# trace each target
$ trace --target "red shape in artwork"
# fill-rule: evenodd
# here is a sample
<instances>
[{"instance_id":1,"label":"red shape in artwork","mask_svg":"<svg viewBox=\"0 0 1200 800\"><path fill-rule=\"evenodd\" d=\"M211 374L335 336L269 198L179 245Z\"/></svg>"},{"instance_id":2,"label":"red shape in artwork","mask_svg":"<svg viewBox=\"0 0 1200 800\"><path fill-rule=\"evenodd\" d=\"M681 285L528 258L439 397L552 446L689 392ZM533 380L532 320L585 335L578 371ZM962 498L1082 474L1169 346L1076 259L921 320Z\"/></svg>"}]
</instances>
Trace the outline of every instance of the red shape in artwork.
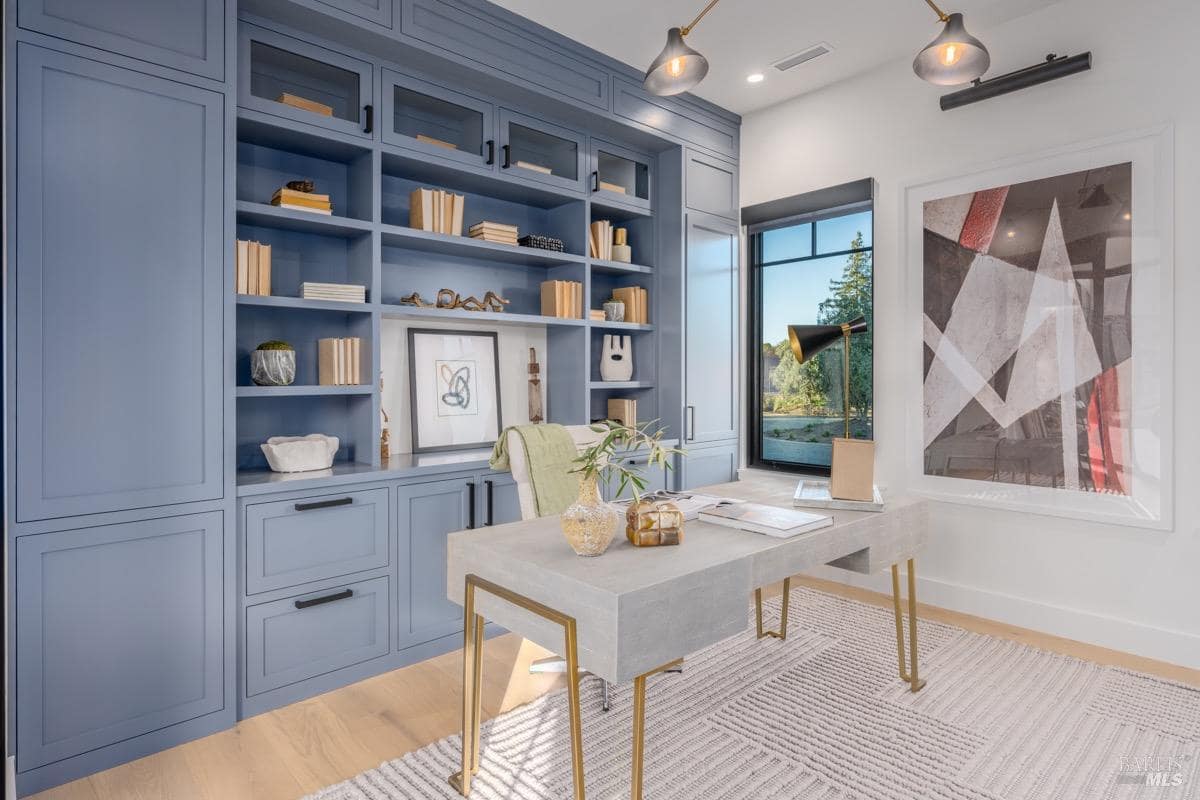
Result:
<instances>
[{"instance_id":1,"label":"red shape in artwork","mask_svg":"<svg viewBox=\"0 0 1200 800\"><path fill-rule=\"evenodd\" d=\"M1096 490L1122 494L1127 494L1124 484L1124 465L1122 448L1124 427L1121 419L1118 399L1119 381L1117 367L1112 367L1100 374L1093 382L1092 392L1088 402L1087 419L1088 452L1093 484Z\"/></svg>"},{"instance_id":2,"label":"red shape in artwork","mask_svg":"<svg viewBox=\"0 0 1200 800\"><path fill-rule=\"evenodd\" d=\"M979 191L974 194L971 204L960 234L959 244L976 252L986 253L994 236L1009 189L1005 186Z\"/></svg>"}]
</instances>

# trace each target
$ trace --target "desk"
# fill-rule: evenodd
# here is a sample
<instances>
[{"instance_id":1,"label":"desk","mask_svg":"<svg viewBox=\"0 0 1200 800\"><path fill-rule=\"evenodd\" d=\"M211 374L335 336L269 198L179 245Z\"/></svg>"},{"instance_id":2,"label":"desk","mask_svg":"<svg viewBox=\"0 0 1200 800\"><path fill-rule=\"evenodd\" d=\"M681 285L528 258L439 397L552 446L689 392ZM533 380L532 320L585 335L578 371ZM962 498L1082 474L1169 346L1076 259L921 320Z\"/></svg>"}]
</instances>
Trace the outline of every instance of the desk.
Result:
<instances>
[{"instance_id":1,"label":"desk","mask_svg":"<svg viewBox=\"0 0 1200 800\"><path fill-rule=\"evenodd\" d=\"M899 676L916 692L924 685L917 671L915 554L925 543L928 526L927 502L911 498L891 498L883 512L832 512L834 525L788 541L696 521L687 522L683 545L635 549L620 531L606 554L593 558L577 557L563 539L557 516L450 534L448 538L448 597L464 607L464 725L462 770L449 780L466 797L478 766L482 631L485 618L566 657L575 800L585 800L577 666L609 682L634 682L632 799L641 800L645 683L649 676L677 665L684 657L742 631L747 625L746 603L752 592L757 600L759 638L786 638L787 593L791 575L826 564L866 574L892 568ZM768 476L698 490L707 493L790 507L796 478ZM784 580L784 601L778 630L764 630L760 587ZM898 563L908 561L909 642L905 643Z\"/></svg>"}]
</instances>

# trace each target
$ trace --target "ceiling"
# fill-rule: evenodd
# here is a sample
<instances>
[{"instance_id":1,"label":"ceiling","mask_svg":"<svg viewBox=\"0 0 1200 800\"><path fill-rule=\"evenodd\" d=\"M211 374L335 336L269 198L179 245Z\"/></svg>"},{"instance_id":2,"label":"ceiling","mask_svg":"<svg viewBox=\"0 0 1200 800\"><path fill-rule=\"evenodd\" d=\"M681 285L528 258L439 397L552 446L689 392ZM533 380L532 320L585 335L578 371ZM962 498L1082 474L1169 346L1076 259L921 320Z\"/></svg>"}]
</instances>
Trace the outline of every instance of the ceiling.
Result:
<instances>
[{"instance_id":1,"label":"ceiling","mask_svg":"<svg viewBox=\"0 0 1200 800\"><path fill-rule=\"evenodd\" d=\"M745 113L794 97L900 58L906 62L940 31L936 17L923 0L721 0L687 38L688 44L708 57L710 73L693 93L733 111ZM664 46L667 28L686 25L705 4L706 0L493 0L495 3L643 71ZM1057 0L956 0L942 4L946 12L963 11L968 30L986 42L986 29L1051 4ZM832 52L782 73L770 64L819 43L832 44ZM762 71L766 80L754 85L747 83L746 75Z\"/></svg>"}]
</instances>

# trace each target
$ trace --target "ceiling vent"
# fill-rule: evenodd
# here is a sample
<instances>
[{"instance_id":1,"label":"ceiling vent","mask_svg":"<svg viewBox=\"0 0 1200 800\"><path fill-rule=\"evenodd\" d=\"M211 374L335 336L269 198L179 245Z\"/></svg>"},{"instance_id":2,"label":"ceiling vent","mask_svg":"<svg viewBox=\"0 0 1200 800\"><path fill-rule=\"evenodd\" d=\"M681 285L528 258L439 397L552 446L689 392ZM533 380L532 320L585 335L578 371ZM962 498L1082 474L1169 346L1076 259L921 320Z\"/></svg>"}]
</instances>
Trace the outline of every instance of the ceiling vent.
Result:
<instances>
[{"instance_id":1,"label":"ceiling vent","mask_svg":"<svg viewBox=\"0 0 1200 800\"><path fill-rule=\"evenodd\" d=\"M800 52L787 56L772 64L773 67L782 72L789 70L797 66L827 54L834 48L827 43L821 42L806 49Z\"/></svg>"}]
</instances>

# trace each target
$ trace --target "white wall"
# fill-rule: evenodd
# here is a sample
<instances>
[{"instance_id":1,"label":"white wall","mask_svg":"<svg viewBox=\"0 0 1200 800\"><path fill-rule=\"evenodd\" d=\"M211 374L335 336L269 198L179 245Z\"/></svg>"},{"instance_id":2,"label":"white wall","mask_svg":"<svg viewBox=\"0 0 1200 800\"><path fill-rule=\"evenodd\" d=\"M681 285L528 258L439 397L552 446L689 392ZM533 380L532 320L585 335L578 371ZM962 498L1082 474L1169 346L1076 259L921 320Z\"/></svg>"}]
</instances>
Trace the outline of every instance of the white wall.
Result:
<instances>
[{"instance_id":1,"label":"white wall","mask_svg":"<svg viewBox=\"0 0 1200 800\"><path fill-rule=\"evenodd\" d=\"M917 80L906 60L748 116L742 128L741 195L744 206L870 176L879 182L875 237L876 293L876 421L879 481L895 489L904 487L904 377L899 365L912 362L901 351L904 284L900 197L903 184L1108 135L1173 123L1175 127L1175 290L1176 494L1174 531L1162 532L946 504L935 509L933 544L918 562L921 599L939 605L1114 648L1200 668L1200 371L1195 346L1200 339L1200 279L1194 254L1200 221L1200 52L1193 39L1200 33L1200 5L1193 0L1067 0L990 30L975 31L993 54L993 75L1035 63L1047 53L1072 54L1093 50L1093 71L950 112L938 110L939 89ZM827 575L885 590L883 576L860 582L831 569Z\"/></svg>"},{"instance_id":2,"label":"white wall","mask_svg":"<svg viewBox=\"0 0 1200 800\"><path fill-rule=\"evenodd\" d=\"M535 347L541 367L543 409L548 378L545 328L514 326L499 326L482 321L423 321L416 323L385 318L381 323L381 360L384 383L382 403L390 418L391 453L410 453L412 449L407 336L408 328L484 331L497 331L501 406L501 428L528 423L528 347Z\"/></svg>"}]
</instances>

